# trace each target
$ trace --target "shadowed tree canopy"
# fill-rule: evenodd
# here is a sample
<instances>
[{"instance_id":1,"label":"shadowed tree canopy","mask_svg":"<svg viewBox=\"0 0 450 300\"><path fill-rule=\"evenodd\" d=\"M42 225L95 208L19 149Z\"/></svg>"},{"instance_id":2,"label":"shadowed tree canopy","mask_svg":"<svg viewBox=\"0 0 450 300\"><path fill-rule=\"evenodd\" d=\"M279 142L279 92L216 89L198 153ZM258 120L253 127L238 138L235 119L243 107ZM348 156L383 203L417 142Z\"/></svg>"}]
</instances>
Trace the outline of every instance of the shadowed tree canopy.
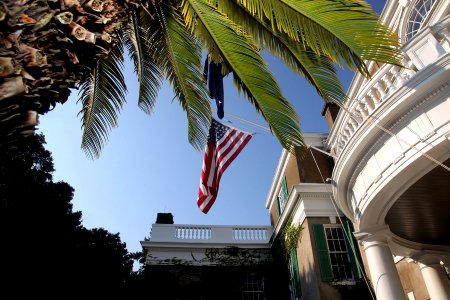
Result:
<instances>
[{"instance_id":1,"label":"shadowed tree canopy","mask_svg":"<svg viewBox=\"0 0 450 300\"><path fill-rule=\"evenodd\" d=\"M202 55L206 52L212 62L222 64L224 74L231 72L236 87L265 119L282 146L290 151L304 148L298 117L292 105L282 94L279 86L261 55L261 51L266 51L279 58L296 73L305 78L326 102L339 102L344 100L345 94L337 77L335 66L340 65L369 75L365 61L373 61L401 65L401 52L397 36L386 27L378 23L378 17L364 0L195 0L142 1L128 0L69 0L53 1L31 0L4 0L0 7L0 21L3 31L0 37L0 146L14 145L21 138L33 134L38 115L48 112L56 103L65 103L70 93L70 88L78 88L83 132L82 147L88 156L97 157L106 143L110 130L118 125L118 116L125 102L127 90L122 70L126 48L134 65L139 84L138 106L148 114L152 112L163 80L168 80L188 120L188 140L197 149L203 149L211 120L211 106L202 76Z\"/></svg>"},{"instance_id":2,"label":"shadowed tree canopy","mask_svg":"<svg viewBox=\"0 0 450 300\"><path fill-rule=\"evenodd\" d=\"M3 298L7 295L15 295L14 298L30 295L58 296L63 290L65 297L69 292L72 296L92 295L92 293L102 295L116 295L121 292L132 271L132 260L128 254L125 244L121 242L119 234L112 234L103 229L85 229L81 223L82 213L72 211L73 188L65 182L53 182L52 175L54 168L50 152L44 148L44 136L38 135L30 138L27 144L10 151L0 151L0 236L2 243L0 259L1 263L0 273L3 279L2 288Z\"/></svg>"}]
</instances>

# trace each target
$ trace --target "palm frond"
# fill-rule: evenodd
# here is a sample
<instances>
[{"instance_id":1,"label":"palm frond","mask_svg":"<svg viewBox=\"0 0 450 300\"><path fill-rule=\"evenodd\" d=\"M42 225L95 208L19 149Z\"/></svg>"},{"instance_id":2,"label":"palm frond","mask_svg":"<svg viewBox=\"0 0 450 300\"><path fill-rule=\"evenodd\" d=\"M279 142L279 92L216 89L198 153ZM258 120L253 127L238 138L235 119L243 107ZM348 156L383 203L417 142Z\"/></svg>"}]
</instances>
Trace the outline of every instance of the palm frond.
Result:
<instances>
[{"instance_id":1,"label":"palm frond","mask_svg":"<svg viewBox=\"0 0 450 300\"><path fill-rule=\"evenodd\" d=\"M336 69L332 62L326 56L317 54L300 43L294 41L285 34L273 29L268 20L263 21L251 14L236 0L220 0L218 10L224 13L234 22L238 24L243 28L245 32L251 34L258 45L260 49L264 49L280 59L294 72L302 76L316 89L318 93L326 102L339 101L343 101L345 94L341 83L337 75Z\"/></svg>"},{"instance_id":2,"label":"palm frond","mask_svg":"<svg viewBox=\"0 0 450 300\"><path fill-rule=\"evenodd\" d=\"M185 26L181 17L176 8L169 5L159 4L156 8L157 14L162 30L162 34L154 36L154 44L151 50L156 60L163 69L167 78L173 87L176 96L187 115L188 123L188 140L197 150L201 150L206 143L206 139L211 120L211 107L207 95L206 87L202 79L201 48L199 44Z\"/></svg>"},{"instance_id":3,"label":"palm frond","mask_svg":"<svg viewBox=\"0 0 450 300\"><path fill-rule=\"evenodd\" d=\"M141 14L146 14L145 10L139 14L138 10L135 8L132 13L132 18L126 29L124 36L124 43L127 48L130 58L134 64L134 69L139 81L139 88L138 105L145 113L150 114L153 110L162 82L162 72L159 67L150 55L147 47L146 36L147 36L146 32L154 30L155 26L154 22L148 25L147 23L144 31L141 25Z\"/></svg>"},{"instance_id":4,"label":"palm frond","mask_svg":"<svg viewBox=\"0 0 450 300\"><path fill-rule=\"evenodd\" d=\"M401 65L402 53L399 46L399 40L395 33L385 26L378 23L378 17L365 1L355 0L283 0L279 1L275 0L234 0L245 8L251 14L263 21L269 22L273 30L286 33L292 39L301 43L306 49L310 49L319 55L324 55L340 65L344 64L351 69L357 68L362 72L369 75L363 60L370 60L397 65ZM230 0L216 0L219 8ZM225 7L223 11L231 11Z\"/></svg>"},{"instance_id":5,"label":"palm frond","mask_svg":"<svg viewBox=\"0 0 450 300\"><path fill-rule=\"evenodd\" d=\"M123 48L119 40L117 47L111 52L109 56L99 59L95 68L88 79L82 83L79 93L79 100L82 104L82 110L77 114L82 116L82 125L83 131L81 147L88 157L97 159L108 139L108 135L111 129L117 126L118 114L126 101L125 96L127 89L122 72L123 64Z\"/></svg>"},{"instance_id":6,"label":"palm frond","mask_svg":"<svg viewBox=\"0 0 450 300\"><path fill-rule=\"evenodd\" d=\"M229 65L232 70L235 81L239 90L244 92L248 99L263 116L284 148L295 153L296 147L304 148L304 144L298 123L298 117L293 108L286 99L282 96L281 91L273 76L259 53L257 46L250 36L246 35L243 29L221 14L206 0L185 0L183 4L182 11L187 25L206 46L210 53L211 47L216 47L225 63Z\"/></svg>"}]
</instances>

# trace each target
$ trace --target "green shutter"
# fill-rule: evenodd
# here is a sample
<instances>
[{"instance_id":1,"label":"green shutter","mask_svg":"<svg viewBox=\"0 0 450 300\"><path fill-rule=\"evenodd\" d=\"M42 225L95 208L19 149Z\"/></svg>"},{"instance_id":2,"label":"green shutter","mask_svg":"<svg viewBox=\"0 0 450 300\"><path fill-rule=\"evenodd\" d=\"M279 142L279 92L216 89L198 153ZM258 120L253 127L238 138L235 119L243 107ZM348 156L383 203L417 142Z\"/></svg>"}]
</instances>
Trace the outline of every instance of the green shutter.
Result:
<instances>
[{"instance_id":1,"label":"green shutter","mask_svg":"<svg viewBox=\"0 0 450 300\"><path fill-rule=\"evenodd\" d=\"M357 263L358 259L357 253L358 249L357 245L354 240L351 225L350 223L347 219L344 223L345 230L346 232L345 238L348 254L349 252L350 262L351 266L353 275L355 280L360 280L362 277L362 273L360 268ZM350 240L347 239L349 238Z\"/></svg>"},{"instance_id":2,"label":"green shutter","mask_svg":"<svg viewBox=\"0 0 450 300\"><path fill-rule=\"evenodd\" d=\"M297 249L295 248L291 250L291 262L293 269L294 275L295 289L295 293L296 297L300 298L302 295L300 278L300 274L299 269L297 257Z\"/></svg>"},{"instance_id":3,"label":"green shutter","mask_svg":"<svg viewBox=\"0 0 450 300\"><path fill-rule=\"evenodd\" d=\"M282 186L284 197L284 202L287 202L288 196L289 196L288 191L287 183L286 178L286 176L284 176L282 184Z\"/></svg>"},{"instance_id":4,"label":"green shutter","mask_svg":"<svg viewBox=\"0 0 450 300\"><path fill-rule=\"evenodd\" d=\"M317 254L319 265L321 277L322 281L327 281L325 282L333 281L334 277L330 258L328 251L327 242L325 235L324 228L322 224L313 224L312 226L314 238Z\"/></svg>"},{"instance_id":5,"label":"green shutter","mask_svg":"<svg viewBox=\"0 0 450 300\"><path fill-rule=\"evenodd\" d=\"M277 217L279 218L281 214L280 206L278 196L275 200L276 204Z\"/></svg>"}]
</instances>

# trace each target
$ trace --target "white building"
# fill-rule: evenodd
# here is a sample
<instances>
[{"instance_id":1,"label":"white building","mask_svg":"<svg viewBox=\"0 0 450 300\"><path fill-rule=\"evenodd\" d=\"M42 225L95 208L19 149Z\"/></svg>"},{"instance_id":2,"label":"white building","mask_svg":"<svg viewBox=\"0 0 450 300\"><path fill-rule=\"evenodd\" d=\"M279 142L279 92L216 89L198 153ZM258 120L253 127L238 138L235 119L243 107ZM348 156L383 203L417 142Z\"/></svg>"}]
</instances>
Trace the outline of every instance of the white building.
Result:
<instances>
[{"instance_id":1,"label":"white building","mask_svg":"<svg viewBox=\"0 0 450 300\"><path fill-rule=\"evenodd\" d=\"M450 258L450 196L447 191L450 186L450 21L450 0L388 0L382 15L382 21L396 31L401 39L405 54L404 69L389 65L369 64L373 76L369 80L358 74L354 78L347 94L348 100L338 114L327 141L328 148L336 158L332 175L333 197L343 212L354 223L355 235L360 242L370 273L371 281L378 299L404 299L406 293L409 299L416 299L418 291L413 288L408 292L402 284L392 257L396 255L397 261L402 258L418 265L431 300L450 299L450 285L442 264L449 268Z\"/></svg>"}]
</instances>

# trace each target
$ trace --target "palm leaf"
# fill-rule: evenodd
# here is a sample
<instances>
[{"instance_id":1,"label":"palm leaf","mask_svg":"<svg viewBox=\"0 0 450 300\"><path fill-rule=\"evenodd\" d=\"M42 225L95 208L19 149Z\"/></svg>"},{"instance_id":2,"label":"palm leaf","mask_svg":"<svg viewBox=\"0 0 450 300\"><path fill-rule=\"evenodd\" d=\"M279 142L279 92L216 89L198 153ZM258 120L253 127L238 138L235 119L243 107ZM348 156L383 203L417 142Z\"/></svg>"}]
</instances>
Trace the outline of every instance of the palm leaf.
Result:
<instances>
[{"instance_id":1,"label":"palm leaf","mask_svg":"<svg viewBox=\"0 0 450 300\"><path fill-rule=\"evenodd\" d=\"M268 50L271 54L279 58L294 72L302 76L316 89L318 93L326 102L341 101L344 99L345 95L341 82L337 76L336 69L330 60L323 55L318 55L310 49L308 49L301 44L290 39L287 35L272 28L268 20L263 21L248 12L242 5L238 4L238 0L221 0L218 10L224 13L234 22L238 24L248 33L252 35L254 40L258 43L260 49Z\"/></svg>"},{"instance_id":2,"label":"palm leaf","mask_svg":"<svg viewBox=\"0 0 450 300\"><path fill-rule=\"evenodd\" d=\"M187 115L188 123L188 140L198 151L204 147L211 120L211 107L207 95L207 91L205 85L202 80L201 47L184 25L182 18L176 8L169 5L159 4L156 11L162 30L162 34L154 36L152 45L150 50L155 57L155 59L162 68L173 87L176 96Z\"/></svg>"},{"instance_id":3,"label":"palm leaf","mask_svg":"<svg viewBox=\"0 0 450 300\"><path fill-rule=\"evenodd\" d=\"M401 65L402 52L400 50L398 36L384 25L378 24L378 17L365 1L355 0L268 0L264 1L256 0L235 0L240 4L245 7L248 12L263 21L268 21L273 29L287 34L290 38L300 42L306 48L310 49L319 55L325 55L340 65L343 63L351 69L357 68L362 72L369 75L363 60L370 60L398 65ZM217 0L219 8L222 1Z\"/></svg>"},{"instance_id":4,"label":"palm leaf","mask_svg":"<svg viewBox=\"0 0 450 300\"><path fill-rule=\"evenodd\" d=\"M250 101L263 116L284 148L292 152L298 147L304 148L304 144L298 123L298 117L289 102L282 96L280 88L259 53L256 46L250 36L244 34L243 29L221 14L205 0L185 0L182 9L187 26L204 42L210 53L212 47L216 47L224 61L232 69L235 82L239 90L244 92Z\"/></svg>"},{"instance_id":5,"label":"palm leaf","mask_svg":"<svg viewBox=\"0 0 450 300\"><path fill-rule=\"evenodd\" d=\"M118 114L126 101L125 96L127 89L122 72L123 64L123 48L119 40L117 47L111 52L109 56L99 59L95 68L88 79L81 84L79 95L79 100L82 104L82 109L79 113L82 117L82 126L83 130L81 147L88 157L93 158L98 158L108 138L109 131L117 125Z\"/></svg>"},{"instance_id":6,"label":"palm leaf","mask_svg":"<svg viewBox=\"0 0 450 300\"><path fill-rule=\"evenodd\" d=\"M133 9L131 22L129 23L124 35L124 43L127 48L130 58L134 64L134 69L139 81L139 88L138 105L142 110L148 114L152 113L162 82L162 73L159 67L152 58L147 50L146 39L146 32L142 29L141 22L141 17L137 9ZM146 31L150 31L154 28L154 24L146 24ZM141 14L147 14L144 10Z\"/></svg>"}]
</instances>

